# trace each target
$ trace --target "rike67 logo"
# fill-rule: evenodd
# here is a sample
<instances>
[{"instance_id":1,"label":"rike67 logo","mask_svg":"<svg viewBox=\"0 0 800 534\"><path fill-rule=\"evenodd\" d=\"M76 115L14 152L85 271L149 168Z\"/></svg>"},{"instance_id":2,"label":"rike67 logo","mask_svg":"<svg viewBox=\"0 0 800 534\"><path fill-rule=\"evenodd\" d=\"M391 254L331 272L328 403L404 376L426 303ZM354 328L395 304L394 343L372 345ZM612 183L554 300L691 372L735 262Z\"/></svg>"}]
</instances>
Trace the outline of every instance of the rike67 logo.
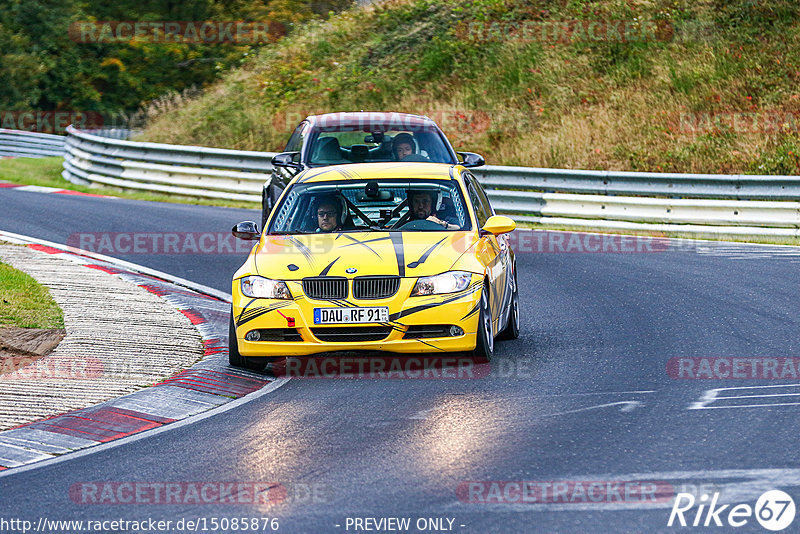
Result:
<instances>
[{"instance_id":1,"label":"rike67 logo","mask_svg":"<svg viewBox=\"0 0 800 534\"><path fill-rule=\"evenodd\" d=\"M736 528L746 525L755 516L756 521L764 528L771 531L782 531L792 524L796 514L795 504L791 496L781 490L771 490L762 494L758 499L754 508L747 504L728 504L718 505L720 492L715 492L709 502L709 496L705 493L697 500L691 493L678 493L672 507L667 526L672 527L673 525L703 527L715 526L720 527L726 526Z\"/></svg>"}]
</instances>

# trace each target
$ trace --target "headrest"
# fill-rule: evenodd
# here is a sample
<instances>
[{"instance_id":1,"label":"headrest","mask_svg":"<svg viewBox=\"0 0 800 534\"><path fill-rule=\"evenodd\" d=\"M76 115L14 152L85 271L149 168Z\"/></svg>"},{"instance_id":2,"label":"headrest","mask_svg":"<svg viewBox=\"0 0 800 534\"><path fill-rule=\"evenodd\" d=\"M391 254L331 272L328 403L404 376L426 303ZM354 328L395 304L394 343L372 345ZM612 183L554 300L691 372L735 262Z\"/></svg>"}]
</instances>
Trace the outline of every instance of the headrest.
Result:
<instances>
[{"instance_id":1,"label":"headrest","mask_svg":"<svg viewBox=\"0 0 800 534\"><path fill-rule=\"evenodd\" d=\"M338 161L342 159L342 156L339 143L337 137L327 137L320 140L315 152L314 161Z\"/></svg>"},{"instance_id":2,"label":"headrest","mask_svg":"<svg viewBox=\"0 0 800 534\"><path fill-rule=\"evenodd\" d=\"M367 145L352 145L350 148L353 161L364 161L369 154L369 149Z\"/></svg>"}]
</instances>

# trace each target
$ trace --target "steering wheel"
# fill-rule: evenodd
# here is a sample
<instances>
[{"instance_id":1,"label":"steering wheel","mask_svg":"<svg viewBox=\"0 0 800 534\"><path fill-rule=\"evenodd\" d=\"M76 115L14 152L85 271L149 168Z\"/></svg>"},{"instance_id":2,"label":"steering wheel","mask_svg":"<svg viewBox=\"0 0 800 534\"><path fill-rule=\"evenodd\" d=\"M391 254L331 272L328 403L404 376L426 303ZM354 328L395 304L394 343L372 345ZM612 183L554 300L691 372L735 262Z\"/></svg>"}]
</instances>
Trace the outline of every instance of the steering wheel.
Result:
<instances>
[{"instance_id":1,"label":"steering wheel","mask_svg":"<svg viewBox=\"0 0 800 534\"><path fill-rule=\"evenodd\" d=\"M401 230L444 230L443 226L435 222L425 219L415 219L417 220L412 220L404 224L397 229Z\"/></svg>"},{"instance_id":2,"label":"steering wheel","mask_svg":"<svg viewBox=\"0 0 800 534\"><path fill-rule=\"evenodd\" d=\"M410 154L399 161L404 162L430 162L431 160L427 157L420 154Z\"/></svg>"}]
</instances>

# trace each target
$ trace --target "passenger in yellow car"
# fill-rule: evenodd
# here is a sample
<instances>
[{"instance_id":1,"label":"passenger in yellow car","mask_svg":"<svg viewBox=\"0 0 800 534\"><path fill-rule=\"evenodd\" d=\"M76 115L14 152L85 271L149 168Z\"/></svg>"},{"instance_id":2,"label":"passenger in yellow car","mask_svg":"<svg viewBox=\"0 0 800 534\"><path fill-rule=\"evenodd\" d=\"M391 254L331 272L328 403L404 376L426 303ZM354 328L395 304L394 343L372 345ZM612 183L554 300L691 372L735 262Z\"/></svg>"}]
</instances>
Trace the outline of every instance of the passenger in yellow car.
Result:
<instances>
[{"instance_id":1,"label":"passenger in yellow car","mask_svg":"<svg viewBox=\"0 0 800 534\"><path fill-rule=\"evenodd\" d=\"M452 230L460 229L458 225L451 224L447 221L438 217L434 213L433 206L436 202L436 194L428 191L410 191L408 196L409 200L409 208L411 212L411 220L427 220L435 223L441 225L443 229Z\"/></svg>"}]
</instances>

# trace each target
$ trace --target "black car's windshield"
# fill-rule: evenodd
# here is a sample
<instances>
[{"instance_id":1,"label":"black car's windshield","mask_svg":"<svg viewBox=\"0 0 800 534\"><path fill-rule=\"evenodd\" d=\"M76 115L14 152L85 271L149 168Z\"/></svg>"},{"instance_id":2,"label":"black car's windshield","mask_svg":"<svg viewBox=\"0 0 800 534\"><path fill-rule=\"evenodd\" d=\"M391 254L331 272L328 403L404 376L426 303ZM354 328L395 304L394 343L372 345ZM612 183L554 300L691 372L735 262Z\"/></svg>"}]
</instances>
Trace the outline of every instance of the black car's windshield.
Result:
<instances>
[{"instance_id":1,"label":"black car's windshield","mask_svg":"<svg viewBox=\"0 0 800 534\"><path fill-rule=\"evenodd\" d=\"M454 164L453 158L441 135L435 127L421 126L415 129L413 125L409 125L405 130L377 130L372 132L350 126L334 126L312 130L308 151L308 163L311 167L366 162L389 162L393 161L414 162L429 162Z\"/></svg>"},{"instance_id":2,"label":"black car's windshield","mask_svg":"<svg viewBox=\"0 0 800 534\"><path fill-rule=\"evenodd\" d=\"M472 230L472 224L460 189L456 180L417 180L388 179L384 180L352 180L294 184L278 205L269 226L268 234L341 232L354 231L417 231Z\"/></svg>"}]
</instances>

